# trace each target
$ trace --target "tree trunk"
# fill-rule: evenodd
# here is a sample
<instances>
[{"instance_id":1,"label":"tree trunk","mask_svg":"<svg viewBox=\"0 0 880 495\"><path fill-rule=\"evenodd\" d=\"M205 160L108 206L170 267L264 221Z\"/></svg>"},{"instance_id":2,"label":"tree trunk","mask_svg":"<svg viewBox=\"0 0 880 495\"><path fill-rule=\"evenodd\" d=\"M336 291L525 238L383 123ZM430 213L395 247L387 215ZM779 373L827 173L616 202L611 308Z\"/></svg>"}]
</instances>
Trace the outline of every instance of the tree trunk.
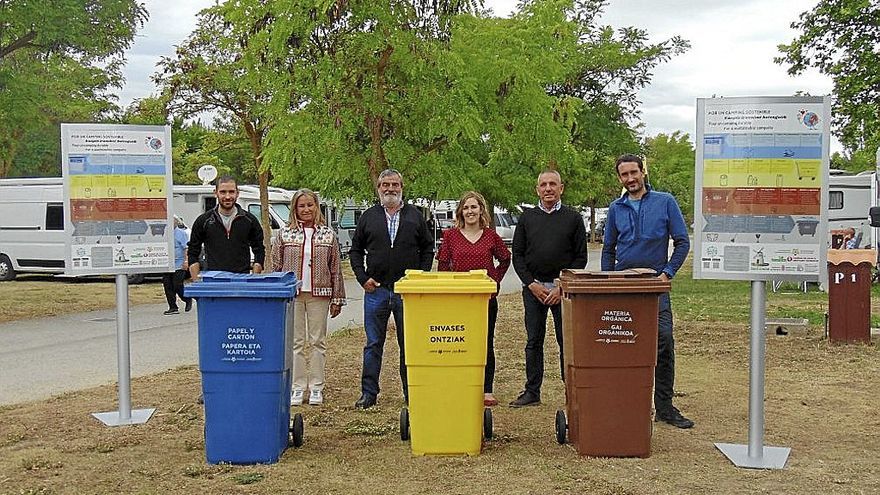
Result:
<instances>
[{"instance_id":1,"label":"tree trunk","mask_svg":"<svg viewBox=\"0 0 880 495\"><path fill-rule=\"evenodd\" d=\"M371 155L368 161L368 166L371 179L374 185L377 182L379 173L388 167L388 163L382 147L382 137L384 125L384 118L381 114L367 115L367 120L370 132L371 146ZM385 82L384 75L390 59L390 57L394 50L393 46L388 45L381 54L376 66L376 92L377 108L383 108L384 104L385 89Z\"/></svg>"},{"instance_id":2,"label":"tree trunk","mask_svg":"<svg viewBox=\"0 0 880 495\"><path fill-rule=\"evenodd\" d=\"M263 129L257 127L249 120L244 120L244 128L250 142L253 160L258 179L261 210L261 216L260 220L263 228L263 241L267 259L264 264L263 268L267 271L271 269L268 256L271 251L271 222L269 214L268 188L269 176L270 174L268 168L263 169L262 160L262 143Z\"/></svg>"}]
</instances>

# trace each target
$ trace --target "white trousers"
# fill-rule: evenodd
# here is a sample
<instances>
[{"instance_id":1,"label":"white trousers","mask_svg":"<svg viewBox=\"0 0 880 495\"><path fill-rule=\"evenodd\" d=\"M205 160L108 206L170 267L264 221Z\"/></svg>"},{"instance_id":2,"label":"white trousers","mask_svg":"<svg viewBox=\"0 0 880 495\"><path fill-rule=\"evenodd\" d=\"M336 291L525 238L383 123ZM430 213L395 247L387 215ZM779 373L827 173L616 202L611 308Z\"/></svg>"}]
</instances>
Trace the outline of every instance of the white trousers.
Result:
<instances>
[{"instance_id":1,"label":"white trousers","mask_svg":"<svg viewBox=\"0 0 880 495\"><path fill-rule=\"evenodd\" d=\"M301 292L295 297L294 308L293 347L293 390L323 390L327 329L327 321L329 313L330 297L314 297L310 292Z\"/></svg>"}]
</instances>

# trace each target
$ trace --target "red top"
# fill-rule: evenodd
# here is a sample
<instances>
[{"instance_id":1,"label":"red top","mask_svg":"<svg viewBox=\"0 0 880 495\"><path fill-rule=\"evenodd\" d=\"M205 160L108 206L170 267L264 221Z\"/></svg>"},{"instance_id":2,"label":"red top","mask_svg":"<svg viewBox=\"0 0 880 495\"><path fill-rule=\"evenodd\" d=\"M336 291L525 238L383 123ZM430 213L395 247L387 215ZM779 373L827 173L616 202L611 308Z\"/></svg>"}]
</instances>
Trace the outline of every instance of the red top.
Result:
<instances>
[{"instance_id":1,"label":"red top","mask_svg":"<svg viewBox=\"0 0 880 495\"><path fill-rule=\"evenodd\" d=\"M499 285L511 263L511 253L494 229L486 227L478 240L473 243L466 238L458 228L450 228L444 231L441 245L437 254L438 266L438 271L465 271L483 269L487 270L487 274ZM498 262L497 268L494 259Z\"/></svg>"}]
</instances>

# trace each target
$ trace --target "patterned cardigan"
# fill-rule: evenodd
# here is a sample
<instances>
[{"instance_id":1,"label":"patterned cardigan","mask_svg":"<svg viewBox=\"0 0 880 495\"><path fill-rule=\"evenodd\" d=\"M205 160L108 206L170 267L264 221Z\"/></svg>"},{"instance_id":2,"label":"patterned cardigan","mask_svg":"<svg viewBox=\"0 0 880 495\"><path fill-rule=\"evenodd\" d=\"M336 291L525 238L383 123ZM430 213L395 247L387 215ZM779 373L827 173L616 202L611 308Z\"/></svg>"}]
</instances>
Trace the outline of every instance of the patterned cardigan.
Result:
<instances>
[{"instance_id":1,"label":"patterned cardigan","mask_svg":"<svg viewBox=\"0 0 880 495\"><path fill-rule=\"evenodd\" d=\"M311 262L312 284L312 295L320 297L331 297L331 304L346 305L345 288L340 265L340 255L338 243L334 231L326 225L320 225L315 228L312 238L312 258ZM292 271L298 275L302 274L303 258L304 231L298 225L293 228L287 227L278 230L273 238L270 257L272 271Z\"/></svg>"}]
</instances>

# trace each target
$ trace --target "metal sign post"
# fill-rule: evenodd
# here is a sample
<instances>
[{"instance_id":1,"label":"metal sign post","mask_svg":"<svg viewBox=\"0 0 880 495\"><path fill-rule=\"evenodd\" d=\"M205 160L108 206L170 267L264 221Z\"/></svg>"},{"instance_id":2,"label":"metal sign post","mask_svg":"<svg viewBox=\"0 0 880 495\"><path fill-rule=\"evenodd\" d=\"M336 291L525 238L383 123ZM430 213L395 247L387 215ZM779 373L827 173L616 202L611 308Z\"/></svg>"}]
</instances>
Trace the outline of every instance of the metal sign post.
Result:
<instances>
[{"instance_id":1,"label":"metal sign post","mask_svg":"<svg viewBox=\"0 0 880 495\"><path fill-rule=\"evenodd\" d=\"M171 140L170 126L153 126L98 124L61 124L62 170L64 188L65 260L65 273L69 275L114 275L116 279L118 388L119 408L117 412L93 413L95 417L108 426L139 424L147 421L156 409L131 410L131 391L128 286L128 276L173 271L175 263L172 183Z\"/></svg>"},{"instance_id":2,"label":"metal sign post","mask_svg":"<svg viewBox=\"0 0 880 495\"><path fill-rule=\"evenodd\" d=\"M127 274L116 274L116 300L117 312L116 316L117 336L118 390L119 411L92 413L94 417L101 421L107 426L116 426L146 423L155 411L155 408L132 410L131 405L130 349L129 337L130 333L128 295L129 297Z\"/></svg>"},{"instance_id":3,"label":"metal sign post","mask_svg":"<svg viewBox=\"0 0 880 495\"><path fill-rule=\"evenodd\" d=\"M765 469L783 469L787 461L791 449L786 447L767 447L763 445L764 425L764 407L765 333L766 285L764 281L751 281L750 358L749 429L749 445L722 443L715 443L716 447L732 462L738 467Z\"/></svg>"},{"instance_id":4,"label":"metal sign post","mask_svg":"<svg viewBox=\"0 0 880 495\"><path fill-rule=\"evenodd\" d=\"M697 120L694 231L694 279L746 280L751 281L749 445L715 444L737 467L773 469L783 469L791 449L764 446L764 399L766 282L771 281L823 282L826 275L830 99L826 97L727 97L697 100Z\"/></svg>"}]
</instances>

